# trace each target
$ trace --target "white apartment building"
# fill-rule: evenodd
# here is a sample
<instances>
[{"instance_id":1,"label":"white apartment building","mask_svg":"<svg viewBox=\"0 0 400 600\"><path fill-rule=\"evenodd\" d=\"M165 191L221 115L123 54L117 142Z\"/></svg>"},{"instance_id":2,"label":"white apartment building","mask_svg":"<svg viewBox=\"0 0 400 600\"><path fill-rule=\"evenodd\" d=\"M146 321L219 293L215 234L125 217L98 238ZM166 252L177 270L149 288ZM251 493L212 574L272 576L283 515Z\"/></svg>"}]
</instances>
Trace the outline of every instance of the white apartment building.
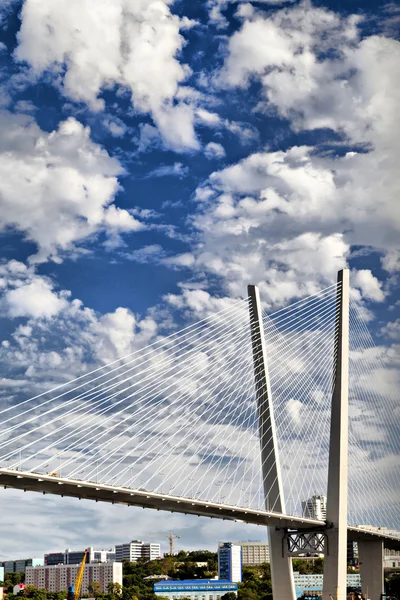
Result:
<instances>
[{"instance_id":1,"label":"white apartment building","mask_svg":"<svg viewBox=\"0 0 400 600\"><path fill-rule=\"evenodd\" d=\"M136 562L140 558L144 558L150 560L155 560L161 557L161 551L159 543L144 542L139 540L134 540L126 544L116 545L115 550L116 560L120 562L123 560L127 560L131 562Z\"/></svg>"},{"instance_id":2,"label":"white apartment building","mask_svg":"<svg viewBox=\"0 0 400 600\"><path fill-rule=\"evenodd\" d=\"M326 520L326 514L327 498L322 495L315 495L308 499L309 500L302 501L302 516L313 519L322 520Z\"/></svg>"},{"instance_id":3,"label":"white apartment building","mask_svg":"<svg viewBox=\"0 0 400 600\"><path fill-rule=\"evenodd\" d=\"M270 554L269 547L268 543L261 542L257 541L258 542L237 542L241 546L242 554L242 566L252 566L262 564L266 562L270 562Z\"/></svg>"},{"instance_id":4,"label":"white apartment building","mask_svg":"<svg viewBox=\"0 0 400 600\"><path fill-rule=\"evenodd\" d=\"M67 590L69 585L74 585L80 566L81 565L62 565L47 566L27 567L25 583L29 585L52 592L58 592ZM122 585L122 563L116 562L107 562L109 563L86 564L84 570L81 594L88 594L88 585L93 582L98 582L103 593L107 592L107 587L109 583L117 583Z\"/></svg>"}]
</instances>

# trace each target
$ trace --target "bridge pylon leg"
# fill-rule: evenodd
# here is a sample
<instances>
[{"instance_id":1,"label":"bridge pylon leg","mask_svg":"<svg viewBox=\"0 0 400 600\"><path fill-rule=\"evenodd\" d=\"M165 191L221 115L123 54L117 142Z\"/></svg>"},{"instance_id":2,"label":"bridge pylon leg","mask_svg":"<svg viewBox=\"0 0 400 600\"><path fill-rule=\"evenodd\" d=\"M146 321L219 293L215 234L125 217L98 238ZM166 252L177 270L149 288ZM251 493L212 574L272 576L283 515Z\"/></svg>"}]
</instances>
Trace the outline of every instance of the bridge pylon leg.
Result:
<instances>
[{"instance_id":1,"label":"bridge pylon leg","mask_svg":"<svg viewBox=\"0 0 400 600\"><path fill-rule=\"evenodd\" d=\"M384 592L384 570L383 565L384 553L383 548L384 546L383 541L377 540L371 541L364 540L358 542L358 547L362 592L364 596L370 600L381 600L381 596Z\"/></svg>"},{"instance_id":2,"label":"bridge pylon leg","mask_svg":"<svg viewBox=\"0 0 400 600\"><path fill-rule=\"evenodd\" d=\"M349 271L345 269L338 272L338 280L336 314L336 341L337 345L332 399L331 420L326 521L328 526L326 531L327 541L324 564L323 600L346 600L347 576L347 511L348 489L348 366L349 344Z\"/></svg>"},{"instance_id":3,"label":"bridge pylon leg","mask_svg":"<svg viewBox=\"0 0 400 600\"><path fill-rule=\"evenodd\" d=\"M265 508L280 513L285 513L280 467L270 384L268 373L267 360L258 287L249 284L251 335L252 340L256 395L258 408L262 468L265 502ZM274 600L295 600L295 591L291 558L282 554L284 532L268 526L270 553L271 576Z\"/></svg>"}]
</instances>

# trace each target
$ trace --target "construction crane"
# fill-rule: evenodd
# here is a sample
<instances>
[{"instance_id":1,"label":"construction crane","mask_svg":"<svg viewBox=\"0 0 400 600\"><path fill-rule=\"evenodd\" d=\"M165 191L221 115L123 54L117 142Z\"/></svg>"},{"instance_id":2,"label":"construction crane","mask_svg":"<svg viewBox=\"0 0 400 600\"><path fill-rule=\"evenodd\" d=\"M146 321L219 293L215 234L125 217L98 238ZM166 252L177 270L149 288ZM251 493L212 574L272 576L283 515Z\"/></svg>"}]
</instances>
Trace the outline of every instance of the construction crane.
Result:
<instances>
[{"instance_id":1,"label":"construction crane","mask_svg":"<svg viewBox=\"0 0 400 600\"><path fill-rule=\"evenodd\" d=\"M87 557L88 549L85 549L83 558L79 568L78 573L73 586L69 586L67 600L80 600L80 596L82 585L84 570Z\"/></svg>"},{"instance_id":2,"label":"construction crane","mask_svg":"<svg viewBox=\"0 0 400 600\"><path fill-rule=\"evenodd\" d=\"M169 540L170 556L173 556L174 554L174 539L180 539L180 536L176 535L173 534L171 530L170 529L168 538Z\"/></svg>"}]
</instances>

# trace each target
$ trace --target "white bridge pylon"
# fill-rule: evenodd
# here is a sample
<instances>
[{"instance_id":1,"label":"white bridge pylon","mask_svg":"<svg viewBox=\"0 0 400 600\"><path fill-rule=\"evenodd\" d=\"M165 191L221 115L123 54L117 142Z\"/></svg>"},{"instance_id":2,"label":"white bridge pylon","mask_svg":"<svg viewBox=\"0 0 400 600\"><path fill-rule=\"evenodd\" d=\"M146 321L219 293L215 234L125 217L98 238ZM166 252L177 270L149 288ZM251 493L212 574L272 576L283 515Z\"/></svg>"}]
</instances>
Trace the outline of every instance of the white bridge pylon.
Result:
<instances>
[{"instance_id":1,"label":"white bridge pylon","mask_svg":"<svg viewBox=\"0 0 400 600\"><path fill-rule=\"evenodd\" d=\"M251 286L248 299L229 302L222 310L182 330L156 339L154 343L101 367L82 365L82 372L70 382L58 381L50 392L41 392L41 381L31 381L38 393L22 401L11 400L0 408L0 486L247 522L268 526L272 550L274 595L290 600L293 591L289 549L296 546L296 535L318 531L331 549L327 565L333 558L335 518L331 518L328 533L325 521L303 517L301 501L328 490L328 465L331 483L335 471L332 452L337 452L338 442L330 446L331 411L338 404L331 398L346 344L340 331L348 272L343 271L337 283L273 313L261 310L257 289ZM399 474L395 467L383 470L360 433L364 424L370 426L371 414L377 421L377 406L386 408L379 413L380 424L388 432L379 448L393 458L398 452L398 437L392 426L389 400L371 386L371 373L381 374L385 367L376 357L360 304L350 301L350 402L348 512L341 507L340 524L352 539L367 540L385 539L385 545L397 546L399 540L388 531L368 532L357 524L399 528L398 502ZM343 534L337 547L343 547Z\"/></svg>"}]
</instances>

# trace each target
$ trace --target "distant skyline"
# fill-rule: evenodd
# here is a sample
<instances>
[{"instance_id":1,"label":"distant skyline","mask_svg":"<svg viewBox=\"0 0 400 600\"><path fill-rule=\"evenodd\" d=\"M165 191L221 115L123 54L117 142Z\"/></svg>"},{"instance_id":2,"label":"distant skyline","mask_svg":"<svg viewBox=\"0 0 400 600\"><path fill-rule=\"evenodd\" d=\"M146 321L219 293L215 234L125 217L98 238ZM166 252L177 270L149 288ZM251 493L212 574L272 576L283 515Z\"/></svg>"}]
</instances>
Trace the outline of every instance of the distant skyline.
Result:
<instances>
[{"instance_id":1,"label":"distant skyline","mask_svg":"<svg viewBox=\"0 0 400 600\"><path fill-rule=\"evenodd\" d=\"M338 269L350 267L353 299L363 312L376 344L375 355L389 371L372 373L377 389L400 388L400 294L400 224L398 175L400 79L399 6L385 0L206 0L57 0L1 0L0 5L0 230L1 238L0 287L0 405L13 404L149 344L154 339L224 308L231 300L247 297L247 283L258 284L264 308L274 311L334 283ZM214 549L219 540L266 539L266 530L246 525L61 498L0 489L2 521L2 552L14 557L91 545L107 547L130 538L146 538L146 533L173 529L186 549ZM371 446L371 454L376 460L374 442L390 428L400 441L400 403L393 398L390 424L373 421L358 435ZM390 459L394 465L400 454L399 447Z\"/></svg>"}]
</instances>

